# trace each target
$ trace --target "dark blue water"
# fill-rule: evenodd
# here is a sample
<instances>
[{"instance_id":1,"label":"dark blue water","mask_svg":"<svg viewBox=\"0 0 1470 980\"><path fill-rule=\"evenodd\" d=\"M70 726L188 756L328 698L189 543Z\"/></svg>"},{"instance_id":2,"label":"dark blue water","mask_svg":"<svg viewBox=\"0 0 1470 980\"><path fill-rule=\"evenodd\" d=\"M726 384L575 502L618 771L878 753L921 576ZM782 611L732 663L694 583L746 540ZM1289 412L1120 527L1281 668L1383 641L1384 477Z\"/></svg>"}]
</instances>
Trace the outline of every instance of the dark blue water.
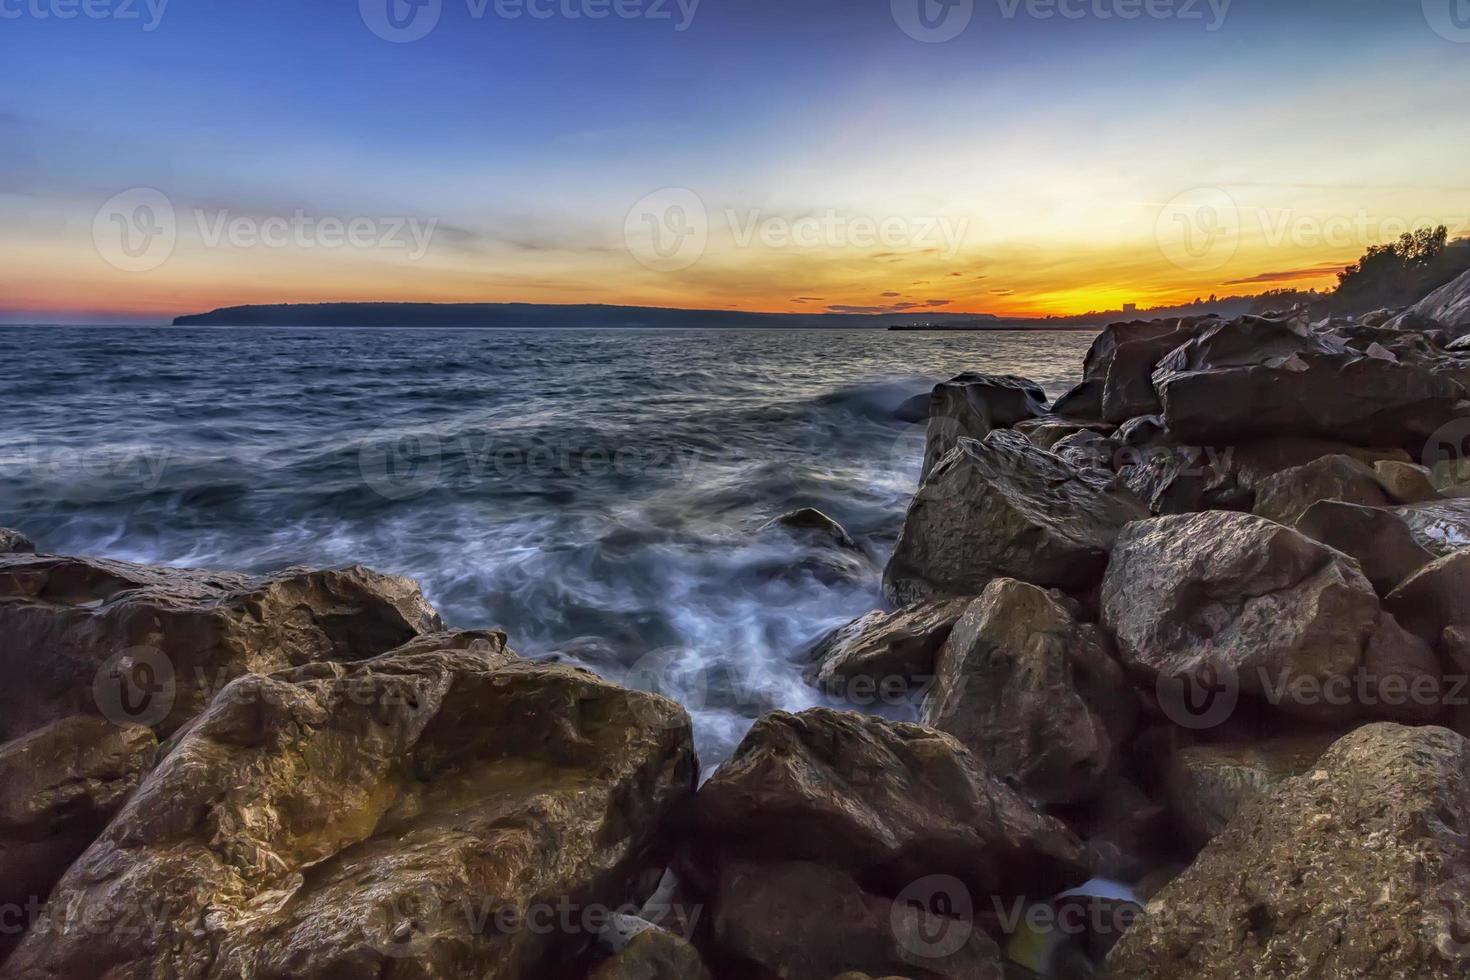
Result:
<instances>
[{"instance_id":1,"label":"dark blue water","mask_svg":"<svg viewBox=\"0 0 1470 980\"><path fill-rule=\"evenodd\" d=\"M0 525L19 527L50 552L102 555L143 562L257 571L358 562L416 578L453 627L502 626L522 654L571 658L618 680L671 694L692 709L706 762L722 759L760 711L822 703L800 680L800 652L825 630L882 605L877 578L913 489L922 455L922 427L892 421L897 403L962 370L1024 374L1057 393L1077 377L1090 334L919 334L872 331L502 331L0 327L0 356L8 386L0 402ZM797 506L816 506L842 521L873 556L873 565L835 576L809 545L758 527Z\"/></svg>"}]
</instances>

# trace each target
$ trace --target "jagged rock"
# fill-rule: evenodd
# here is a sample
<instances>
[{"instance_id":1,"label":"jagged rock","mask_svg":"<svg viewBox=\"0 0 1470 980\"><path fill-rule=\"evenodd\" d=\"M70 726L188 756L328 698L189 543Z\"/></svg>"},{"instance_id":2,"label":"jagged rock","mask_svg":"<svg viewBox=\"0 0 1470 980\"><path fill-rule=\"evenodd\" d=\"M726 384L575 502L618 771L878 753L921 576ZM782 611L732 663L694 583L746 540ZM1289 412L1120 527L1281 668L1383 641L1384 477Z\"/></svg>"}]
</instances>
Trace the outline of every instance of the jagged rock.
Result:
<instances>
[{"instance_id":1,"label":"jagged rock","mask_svg":"<svg viewBox=\"0 0 1470 980\"><path fill-rule=\"evenodd\" d=\"M935 656L969 603L969 598L916 603L892 613L874 611L829 634L814 647L806 674L807 681L824 690L839 694L849 690L857 683L885 684L895 679L901 679L904 691L912 684L925 686L935 673Z\"/></svg>"},{"instance_id":2,"label":"jagged rock","mask_svg":"<svg viewBox=\"0 0 1470 980\"><path fill-rule=\"evenodd\" d=\"M438 617L412 580L381 574L358 566L330 571L291 570L261 578L193 570L150 567L100 559L0 554L0 669L22 681L0 687L0 738L10 738L71 714L101 714L116 722L142 722L166 736L200 711L226 682L247 671L266 672L319 660L360 660L390 650L420 634L442 628Z\"/></svg>"},{"instance_id":3,"label":"jagged rock","mask_svg":"<svg viewBox=\"0 0 1470 980\"><path fill-rule=\"evenodd\" d=\"M1085 429L1059 440L1049 450L1077 470L1099 469L1111 470L1116 447L1112 440L1089 429Z\"/></svg>"},{"instance_id":4,"label":"jagged rock","mask_svg":"<svg viewBox=\"0 0 1470 980\"><path fill-rule=\"evenodd\" d=\"M1470 272L1466 272L1433 292L1412 308L1411 313L1431 319L1443 327L1452 337L1457 338L1470 334Z\"/></svg>"},{"instance_id":5,"label":"jagged rock","mask_svg":"<svg viewBox=\"0 0 1470 980\"><path fill-rule=\"evenodd\" d=\"M1053 451L1055 446L1059 441L1085 433L1097 435L1095 428L1076 421L1065 420L1054 416L1024 421L1013 426L1014 431L1021 433L1034 445L1044 450Z\"/></svg>"},{"instance_id":6,"label":"jagged rock","mask_svg":"<svg viewBox=\"0 0 1470 980\"><path fill-rule=\"evenodd\" d=\"M1165 781L1170 809L1179 833L1192 847L1201 848L1221 833L1232 818L1246 804L1262 796L1278 784L1311 768L1337 737L1327 734L1278 738L1250 744L1202 744L1183 747L1171 756Z\"/></svg>"},{"instance_id":7,"label":"jagged rock","mask_svg":"<svg viewBox=\"0 0 1470 980\"><path fill-rule=\"evenodd\" d=\"M1392 502L1371 468L1363 463L1344 455L1332 455L1320 458L1308 464L1281 472L1265 480L1257 489L1254 513L1281 524L1292 525L1314 504L1320 501L1333 500L1373 507L1387 506Z\"/></svg>"},{"instance_id":8,"label":"jagged rock","mask_svg":"<svg viewBox=\"0 0 1470 980\"><path fill-rule=\"evenodd\" d=\"M1405 627L1431 643L1437 643L1447 626L1470 626L1470 547L1436 560L1424 566L1404 581L1389 595L1384 604Z\"/></svg>"},{"instance_id":9,"label":"jagged rock","mask_svg":"<svg viewBox=\"0 0 1470 980\"><path fill-rule=\"evenodd\" d=\"M696 772L688 715L671 701L614 686L585 671L524 661L482 635L422 638L386 656L354 664L320 662L266 676L251 674L235 680L184 730L113 821L55 888L49 911L0 971L6 980L70 976L239 978L398 976L499 980L585 974L596 933L560 924L562 903L579 913L641 906L666 865L661 825L692 793Z\"/></svg>"},{"instance_id":10,"label":"jagged rock","mask_svg":"<svg viewBox=\"0 0 1470 980\"><path fill-rule=\"evenodd\" d=\"M1408 462L1410 457L1403 450L1359 447L1342 441L1291 436L1262 439L1218 449L1210 456L1222 461L1240 487L1255 491L1269 478L1286 470L1309 464L1326 456L1345 455L1371 466L1383 460Z\"/></svg>"},{"instance_id":11,"label":"jagged rock","mask_svg":"<svg viewBox=\"0 0 1470 980\"><path fill-rule=\"evenodd\" d=\"M1439 493L1433 482L1433 476L1427 468L1409 463L1385 460L1373 463L1373 469L1377 479L1394 503L1405 505L1424 503L1440 499Z\"/></svg>"},{"instance_id":12,"label":"jagged rock","mask_svg":"<svg viewBox=\"0 0 1470 980\"><path fill-rule=\"evenodd\" d=\"M0 909L27 910L39 908L68 867L85 851L135 788L154 758L158 742L150 729L140 726L119 727L99 717L72 715L0 746ZM18 923L11 915L0 929L0 962L21 939Z\"/></svg>"},{"instance_id":13,"label":"jagged rock","mask_svg":"<svg viewBox=\"0 0 1470 980\"><path fill-rule=\"evenodd\" d=\"M1044 417L1047 413L1045 392L1037 383L1021 377L966 373L935 387L932 394L923 471L926 477L962 438L983 439L993 430L1009 428L1024 420Z\"/></svg>"},{"instance_id":14,"label":"jagged rock","mask_svg":"<svg viewBox=\"0 0 1470 980\"><path fill-rule=\"evenodd\" d=\"M1470 790L1470 747L1463 738L1443 728L1411 728L1376 723L1336 741L1309 773L1286 781L1267 796L1243 808L1190 867L1149 902L1146 915L1127 932L1108 958L1109 975L1137 980L1233 980L1246 977L1394 978L1398 980L1450 980L1470 973L1470 944L1466 940L1467 910L1470 906Z\"/></svg>"},{"instance_id":15,"label":"jagged rock","mask_svg":"<svg viewBox=\"0 0 1470 980\"><path fill-rule=\"evenodd\" d=\"M927 875L951 875L982 895L1048 895L1086 879L1088 873L1081 843L1060 822L1041 814L987 771L983 763L949 735L918 726L820 708L794 715L776 711L760 718L734 754L699 791L694 804L693 839L708 868L732 859L811 862L858 876L868 890L892 896Z\"/></svg>"},{"instance_id":16,"label":"jagged rock","mask_svg":"<svg viewBox=\"0 0 1470 980\"><path fill-rule=\"evenodd\" d=\"M808 507L791 511L772 520L761 528L762 532L775 528L781 528L796 536L805 537L864 555L863 549L840 523L817 509Z\"/></svg>"},{"instance_id":17,"label":"jagged rock","mask_svg":"<svg viewBox=\"0 0 1470 980\"><path fill-rule=\"evenodd\" d=\"M1116 347L1108 364L1103 399L1103 420L1114 423L1122 423L1135 417L1156 415L1162 407L1151 377L1161 360L1175 349L1190 340L1197 332L1193 325L1177 325L1173 328L1156 336L1122 342Z\"/></svg>"},{"instance_id":18,"label":"jagged rock","mask_svg":"<svg viewBox=\"0 0 1470 980\"><path fill-rule=\"evenodd\" d=\"M1109 324L1095 337L1084 360L1084 379L1106 380L1119 350L1126 344L1153 344L1160 359L1214 321L1212 316L1177 319L1136 320Z\"/></svg>"},{"instance_id":19,"label":"jagged rock","mask_svg":"<svg viewBox=\"0 0 1470 980\"><path fill-rule=\"evenodd\" d=\"M639 932L615 955L594 970L587 980L709 980L710 976L697 950L684 940L660 928L650 928Z\"/></svg>"},{"instance_id":20,"label":"jagged rock","mask_svg":"<svg viewBox=\"0 0 1470 980\"><path fill-rule=\"evenodd\" d=\"M0 554L23 553L34 553L36 549L34 543L27 537L18 531L7 528L0 527Z\"/></svg>"},{"instance_id":21,"label":"jagged rock","mask_svg":"<svg viewBox=\"0 0 1470 980\"><path fill-rule=\"evenodd\" d=\"M1116 458L1121 462L1117 473L1124 483L1154 514L1177 514L1209 509L1242 509L1249 506L1255 497L1248 491L1242 490L1231 464L1231 450L1221 454L1207 448L1157 444L1120 450Z\"/></svg>"},{"instance_id":22,"label":"jagged rock","mask_svg":"<svg viewBox=\"0 0 1470 980\"><path fill-rule=\"evenodd\" d=\"M1100 377L1083 381L1059 397L1053 405L1053 411L1056 415L1067 418L1087 420L1101 420L1103 412L1103 396L1106 382Z\"/></svg>"},{"instance_id":23,"label":"jagged rock","mask_svg":"<svg viewBox=\"0 0 1470 980\"><path fill-rule=\"evenodd\" d=\"M929 417L931 398L931 394L926 392L909 398L905 400L893 410L892 417L895 421L914 424L927 421Z\"/></svg>"},{"instance_id":24,"label":"jagged rock","mask_svg":"<svg viewBox=\"0 0 1470 980\"><path fill-rule=\"evenodd\" d=\"M1256 516L1223 511L1158 518L1129 525L1120 533L1102 590L1103 621L1114 634L1123 664L1149 678L1191 678L1206 671L1228 679L1238 693L1269 700L1278 711L1322 721L1350 720L1367 714L1428 721L1439 715L1439 666L1433 651L1403 630L1381 608L1372 587L1353 560L1295 531Z\"/></svg>"},{"instance_id":25,"label":"jagged rock","mask_svg":"<svg viewBox=\"0 0 1470 980\"><path fill-rule=\"evenodd\" d=\"M1417 570L1434 560L1435 556L1417 542L1405 522L1389 510L1325 499L1312 505L1294 525L1298 531L1357 560L1366 576L1380 595L1386 595Z\"/></svg>"},{"instance_id":26,"label":"jagged rock","mask_svg":"<svg viewBox=\"0 0 1470 980\"><path fill-rule=\"evenodd\" d=\"M1125 777L1120 776L1108 782L1100 795L1082 805L1069 808L1052 808L1085 842L1096 863L1097 877L1118 881L1138 881L1157 870L1172 854L1173 836L1166 807L1153 799L1136 784Z\"/></svg>"},{"instance_id":27,"label":"jagged rock","mask_svg":"<svg viewBox=\"0 0 1470 980\"><path fill-rule=\"evenodd\" d=\"M989 770L1029 798L1044 803L1073 803L1093 798L1114 774L1120 745L1131 731L1136 710L1132 690L1097 626L1078 622L1062 603L1042 589L1010 579L997 579L966 609L937 658L937 680L924 708L923 723L952 735L987 763Z\"/></svg>"},{"instance_id":28,"label":"jagged rock","mask_svg":"<svg viewBox=\"0 0 1470 980\"><path fill-rule=\"evenodd\" d=\"M940 596L976 595L995 577L1011 577L1048 587L1085 590L1099 581L1119 527L1149 513L1130 491L1113 485L1110 473L1077 469L1054 455L1035 448L1016 433L997 431L982 441L964 440L937 466L915 494L884 578L885 591L897 605Z\"/></svg>"},{"instance_id":29,"label":"jagged rock","mask_svg":"<svg viewBox=\"0 0 1470 980\"><path fill-rule=\"evenodd\" d=\"M1416 540L1428 550L1439 556L1446 556L1470 546L1470 498L1462 497L1428 503L1404 506L1392 510L1408 525Z\"/></svg>"},{"instance_id":30,"label":"jagged rock","mask_svg":"<svg viewBox=\"0 0 1470 980\"><path fill-rule=\"evenodd\" d=\"M1120 425L1113 439L1118 445L1136 447L1150 445L1164 438L1166 434L1163 419L1155 414L1131 418Z\"/></svg>"}]
</instances>

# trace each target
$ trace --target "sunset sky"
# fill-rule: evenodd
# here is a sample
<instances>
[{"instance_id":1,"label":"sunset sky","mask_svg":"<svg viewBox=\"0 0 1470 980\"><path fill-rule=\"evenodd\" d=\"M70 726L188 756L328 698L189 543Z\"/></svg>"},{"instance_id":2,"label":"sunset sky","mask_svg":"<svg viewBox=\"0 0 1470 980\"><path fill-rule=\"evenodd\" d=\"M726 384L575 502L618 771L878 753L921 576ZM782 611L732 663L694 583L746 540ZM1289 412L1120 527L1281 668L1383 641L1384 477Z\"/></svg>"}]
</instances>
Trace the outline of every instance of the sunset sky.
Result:
<instances>
[{"instance_id":1,"label":"sunset sky","mask_svg":"<svg viewBox=\"0 0 1470 980\"><path fill-rule=\"evenodd\" d=\"M1150 0L1159 16L1122 17L1146 0L1061 0L1070 17L1043 0L976 0L968 25L951 40L932 44L906 34L904 0L419 0L421 8L396 0L92 0L94 15L61 19L69 0L0 0L0 318L14 322L166 317L240 303L363 300L586 302L785 311L938 310L1030 315L1156 304L1284 286L1323 287L1366 247L1431 221L1470 235L1470 18L1451 19L1453 0ZM394 22L427 35L394 44Z\"/></svg>"}]
</instances>

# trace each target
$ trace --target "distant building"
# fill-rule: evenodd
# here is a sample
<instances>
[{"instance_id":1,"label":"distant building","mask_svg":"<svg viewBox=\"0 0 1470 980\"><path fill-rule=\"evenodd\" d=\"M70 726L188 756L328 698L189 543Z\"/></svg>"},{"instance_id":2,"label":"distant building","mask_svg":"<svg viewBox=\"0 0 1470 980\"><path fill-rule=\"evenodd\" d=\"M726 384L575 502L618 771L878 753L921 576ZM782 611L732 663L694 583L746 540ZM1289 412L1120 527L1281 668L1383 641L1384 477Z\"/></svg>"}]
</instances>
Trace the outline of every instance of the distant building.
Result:
<instances>
[{"instance_id":1,"label":"distant building","mask_svg":"<svg viewBox=\"0 0 1470 980\"><path fill-rule=\"evenodd\" d=\"M1137 313L1138 309L1137 303L1124 303L1122 309L1125 314Z\"/></svg>"}]
</instances>

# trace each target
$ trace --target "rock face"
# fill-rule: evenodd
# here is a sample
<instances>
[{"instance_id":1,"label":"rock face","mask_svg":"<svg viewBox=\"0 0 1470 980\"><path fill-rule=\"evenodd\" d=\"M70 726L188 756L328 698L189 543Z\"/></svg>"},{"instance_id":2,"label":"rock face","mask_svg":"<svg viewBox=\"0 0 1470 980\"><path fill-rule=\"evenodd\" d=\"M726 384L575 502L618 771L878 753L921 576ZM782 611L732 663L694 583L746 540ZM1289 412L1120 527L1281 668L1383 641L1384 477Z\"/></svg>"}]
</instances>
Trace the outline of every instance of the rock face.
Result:
<instances>
[{"instance_id":1,"label":"rock face","mask_svg":"<svg viewBox=\"0 0 1470 980\"><path fill-rule=\"evenodd\" d=\"M961 438L982 439L994 430L1009 428L1024 420L1043 417L1046 413L1046 396L1040 386L1026 378L967 373L936 387L932 393L923 474L928 475L942 458L952 450Z\"/></svg>"},{"instance_id":2,"label":"rock face","mask_svg":"<svg viewBox=\"0 0 1470 980\"><path fill-rule=\"evenodd\" d=\"M711 980L696 949L686 941L661 929L654 928L637 933L620 952L593 971L587 980Z\"/></svg>"},{"instance_id":3,"label":"rock face","mask_svg":"<svg viewBox=\"0 0 1470 980\"><path fill-rule=\"evenodd\" d=\"M158 742L150 729L140 726L119 727L99 717L72 716L0 746L0 908L23 911L37 908L73 861L85 851L138 784L155 757ZM0 962L21 939L14 920L8 918L0 937Z\"/></svg>"},{"instance_id":4,"label":"rock face","mask_svg":"<svg viewBox=\"0 0 1470 980\"><path fill-rule=\"evenodd\" d=\"M23 553L34 553L36 549L34 543L24 535L17 531L7 528L0 527L0 554Z\"/></svg>"},{"instance_id":5,"label":"rock face","mask_svg":"<svg viewBox=\"0 0 1470 980\"><path fill-rule=\"evenodd\" d=\"M923 483L912 502L884 578L885 590L896 605L941 596L978 595L993 578L1010 577L1048 587L1087 590L1100 579L1119 528L1149 513L1130 491L1113 485L1110 474L1078 469L1009 432L994 432L983 441L963 440Z\"/></svg>"},{"instance_id":6,"label":"rock face","mask_svg":"<svg viewBox=\"0 0 1470 980\"><path fill-rule=\"evenodd\" d=\"M938 678L924 709L924 724L949 733L986 762L990 771L1027 797L1042 803L1076 803L1095 797L1113 773L1122 741L1132 732L1135 696L1098 627L1078 622L1060 601L1040 588L1008 579L997 579L965 611L938 657Z\"/></svg>"},{"instance_id":7,"label":"rock face","mask_svg":"<svg viewBox=\"0 0 1470 980\"><path fill-rule=\"evenodd\" d=\"M1430 294L1412 309L1413 313L1433 319L1449 331L1456 338L1470 333L1470 271Z\"/></svg>"},{"instance_id":8,"label":"rock face","mask_svg":"<svg viewBox=\"0 0 1470 980\"><path fill-rule=\"evenodd\" d=\"M1270 700L1279 711L1322 721L1347 720L1371 712L1397 718L1431 720L1439 714L1439 664L1431 648L1405 632L1381 608L1371 585L1351 559L1291 529L1251 515L1213 512L1160 518L1131 525L1120 534L1103 588L1103 619L1114 633L1124 665L1148 677L1197 678L1206 673L1225 678L1240 693Z\"/></svg>"},{"instance_id":9,"label":"rock face","mask_svg":"<svg viewBox=\"0 0 1470 980\"><path fill-rule=\"evenodd\" d=\"M970 601L966 599L920 602L893 613L874 611L828 635L813 648L806 676L807 682L831 693L841 694L857 683L884 684L899 678L905 687L912 684L924 685L934 675L936 655Z\"/></svg>"},{"instance_id":10,"label":"rock face","mask_svg":"<svg viewBox=\"0 0 1470 980\"><path fill-rule=\"evenodd\" d=\"M116 722L140 721L165 736L199 712L226 682L247 671L267 672L319 660L358 660L384 652L442 626L414 582L356 567L332 571L292 570L264 578L191 570L156 568L98 559L11 555L0 557L0 637L0 668L28 683L0 687L0 738L10 738L71 714L103 714Z\"/></svg>"},{"instance_id":11,"label":"rock face","mask_svg":"<svg viewBox=\"0 0 1470 980\"><path fill-rule=\"evenodd\" d=\"M1222 980L1246 977L1383 978L1387 980L1458 978L1470 973L1470 949L1466 930L1470 893L1470 785L1470 747L1463 738L1443 728L1408 728L1380 723L1360 729L1335 743L1308 774L1286 781L1268 796L1243 809L1188 870L1158 894L1108 958L1109 975L1139 980Z\"/></svg>"},{"instance_id":12,"label":"rock face","mask_svg":"<svg viewBox=\"0 0 1470 980\"><path fill-rule=\"evenodd\" d=\"M1386 595L1417 570L1436 558L1415 540L1407 524L1391 511L1332 500L1325 500L1312 505L1294 525L1298 531L1355 559L1380 595Z\"/></svg>"},{"instance_id":13,"label":"rock face","mask_svg":"<svg viewBox=\"0 0 1470 980\"><path fill-rule=\"evenodd\" d=\"M1258 488L1254 513L1282 524L1292 525L1314 504L1320 501L1333 500L1373 507L1387 506L1393 502L1369 466L1345 455L1333 455L1323 457L1303 466L1286 470L1267 479Z\"/></svg>"},{"instance_id":14,"label":"rock face","mask_svg":"<svg viewBox=\"0 0 1470 980\"><path fill-rule=\"evenodd\" d=\"M1445 628L1449 626L1470 626L1470 548L1435 561L1423 567L1397 587L1385 601L1385 605L1408 629L1432 643L1439 641Z\"/></svg>"},{"instance_id":15,"label":"rock face","mask_svg":"<svg viewBox=\"0 0 1470 980\"><path fill-rule=\"evenodd\" d=\"M112 823L55 888L50 909L0 972L7 979L70 976L320 978L375 976L517 978L580 975L590 966L592 931L562 924L560 908L613 910L643 903L665 865L659 827L692 793L696 772L688 716L672 701L615 687L584 671L521 661L506 649L499 633L423 638L389 655L356 664L316 663L280 673L237 678L176 740Z\"/></svg>"},{"instance_id":16,"label":"rock face","mask_svg":"<svg viewBox=\"0 0 1470 980\"><path fill-rule=\"evenodd\" d=\"M1406 523L1415 537L1426 549L1439 556L1446 556L1470 546L1470 496L1436 502L1405 506L1394 509L1394 513Z\"/></svg>"}]
</instances>

